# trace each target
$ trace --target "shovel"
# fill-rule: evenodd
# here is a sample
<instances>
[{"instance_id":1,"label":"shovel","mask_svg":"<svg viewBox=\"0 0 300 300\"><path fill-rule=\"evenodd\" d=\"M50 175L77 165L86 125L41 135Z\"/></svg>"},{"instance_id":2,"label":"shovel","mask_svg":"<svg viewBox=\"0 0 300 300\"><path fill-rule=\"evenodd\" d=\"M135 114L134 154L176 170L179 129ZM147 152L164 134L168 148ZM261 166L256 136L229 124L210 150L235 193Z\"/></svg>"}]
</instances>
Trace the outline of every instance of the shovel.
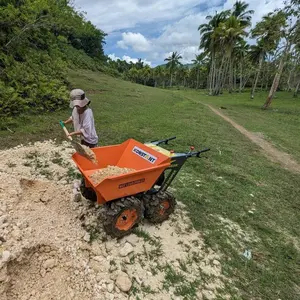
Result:
<instances>
[{"instance_id":1,"label":"shovel","mask_svg":"<svg viewBox=\"0 0 300 300\"><path fill-rule=\"evenodd\" d=\"M95 164L97 164L97 160L94 152L88 147L77 142L73 140L71 136L69 136L69 133L63 122L64 121L61 121L59 122L69 140L76 151L79 154L90 160Z\"/></svg>"}]
</instances>

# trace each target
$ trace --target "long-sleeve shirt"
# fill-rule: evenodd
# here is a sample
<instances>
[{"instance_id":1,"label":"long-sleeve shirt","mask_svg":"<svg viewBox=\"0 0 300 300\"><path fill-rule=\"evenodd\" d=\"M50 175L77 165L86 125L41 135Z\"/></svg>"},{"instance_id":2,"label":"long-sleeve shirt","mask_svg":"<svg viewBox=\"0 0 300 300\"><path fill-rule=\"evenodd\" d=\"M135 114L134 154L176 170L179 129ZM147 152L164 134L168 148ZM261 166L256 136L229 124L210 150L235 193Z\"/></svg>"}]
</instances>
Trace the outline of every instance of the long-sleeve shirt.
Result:
<instances>
[{"instance_id":1,"label":"long-sleeve shirt","mask_svg":"<svg viewBox=\"0 0 300 300\"><path fill-rule=\"evenodd\" d=\"M75 131L81 131L83 136L83 138L87 143L92 144L97 144L98 142L98 137L95 129L93 113L91 109L87 108L82 114L78 114L77 110L75 107L72 112L72 119Z\"/></svg>"}]
</instances>

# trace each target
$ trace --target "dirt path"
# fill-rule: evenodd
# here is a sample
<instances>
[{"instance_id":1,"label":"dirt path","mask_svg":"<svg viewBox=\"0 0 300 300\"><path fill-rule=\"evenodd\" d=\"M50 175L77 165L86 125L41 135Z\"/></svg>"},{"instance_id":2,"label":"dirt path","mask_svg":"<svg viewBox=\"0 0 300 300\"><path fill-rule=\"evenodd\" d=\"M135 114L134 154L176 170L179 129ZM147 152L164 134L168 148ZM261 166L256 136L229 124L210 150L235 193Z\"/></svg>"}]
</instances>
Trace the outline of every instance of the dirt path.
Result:
<instances>
[{"instance_id":1,"label":"dirt path","mask_svg":"<svg viewBox=\"0 0 300 300\"><path fill-rule=\"evenodd\" d=\"M207 106L216 114L223 118L224 120L228 122L245 136L251 140L252 142L256 144L263 149L264 154L272 161L280 164L284 168L294 173L300 174L300 164L293 159L292 159L290 155L277 149L270 143L260 136L259 136L254 133L250 132L243 127L232 120L213 107L207 104L204 104Z\"/></svg>"}]
</instances>

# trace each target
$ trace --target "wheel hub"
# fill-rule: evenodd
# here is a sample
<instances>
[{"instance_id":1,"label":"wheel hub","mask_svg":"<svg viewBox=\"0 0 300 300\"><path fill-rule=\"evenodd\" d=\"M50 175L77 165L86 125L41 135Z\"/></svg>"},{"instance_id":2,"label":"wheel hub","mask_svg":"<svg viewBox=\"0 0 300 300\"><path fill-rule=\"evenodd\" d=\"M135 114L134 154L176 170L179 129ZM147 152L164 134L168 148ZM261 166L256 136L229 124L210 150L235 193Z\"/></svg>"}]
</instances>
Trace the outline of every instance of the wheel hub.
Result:
<instances>
[{"instance_id":1,"label":"wheel hub","mask_svg":"<svg viewBox=\"0 0 300 300\"><path fill-rule=\"evenodd\" d=\"M127 209L122 212L117 219L116 226L117 229L126 231L132 228L132 227L135 223L138 217L137 211L134 209Z\"/></svg>"},{"instance_id":2,"label":"wheel hub","mask_svg":"<svg viewBox=\"0 0 300 300\"><path fill-rule=\"evenodd\" d=\"M168 200L166 200L162 202L161 201L160 208L159 214L161 215L164 215L167 210L169 209L170 205L169 201Z\"/></svg>"}]
</instances>

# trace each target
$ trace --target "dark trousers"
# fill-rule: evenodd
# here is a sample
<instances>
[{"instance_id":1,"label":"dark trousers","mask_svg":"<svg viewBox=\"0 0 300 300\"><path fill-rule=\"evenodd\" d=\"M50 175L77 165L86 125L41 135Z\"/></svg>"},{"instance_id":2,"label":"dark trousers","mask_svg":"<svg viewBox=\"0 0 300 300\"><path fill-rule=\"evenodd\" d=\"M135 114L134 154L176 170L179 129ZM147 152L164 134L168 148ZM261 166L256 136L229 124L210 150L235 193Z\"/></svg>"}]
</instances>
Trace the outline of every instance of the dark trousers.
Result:
<instances>
[{"instance_id":1,"label":"dark trousers","mask_svg":"<svg viewBox=\"0 0 300 300\"><path fill-rule=\"evenodd\" d=\"M87 141L81 140L81 144L86 146L90 148L93 148L97 147L97 144L92 144L85 142Z\"/></svg>"}]
</instances>

